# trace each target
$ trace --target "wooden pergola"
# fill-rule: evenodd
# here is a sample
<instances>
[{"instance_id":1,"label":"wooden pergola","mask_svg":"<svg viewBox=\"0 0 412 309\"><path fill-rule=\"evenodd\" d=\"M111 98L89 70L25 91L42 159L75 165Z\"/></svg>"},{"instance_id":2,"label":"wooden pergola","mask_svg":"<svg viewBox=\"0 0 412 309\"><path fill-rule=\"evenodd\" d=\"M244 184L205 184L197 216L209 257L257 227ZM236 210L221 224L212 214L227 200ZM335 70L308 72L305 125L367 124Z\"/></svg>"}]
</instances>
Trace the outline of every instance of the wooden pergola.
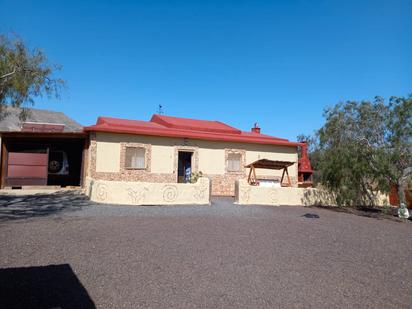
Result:
<instances>
[{"instance_id":1,"label":"wooden pergola","mask_svg":"<svg viewBox=\"0 0 412 309\"><path fill-rule=\"evenodd\" d=\"M248 178L248 183L252 185L258 185L259 183L256 176L256 168L268 169L279 170L283 170L281 180L281 182L280 180L281 186L287 187L291 187L291 182L288 171L288 167L293 165L294 163L295 162L285 161L277 161L265 159L261 159L256 161L245 166L246 168L250 168L250 170ZM287 183L283 185L283 181L286 174L287 178Z\"/></svg>"}]
</instances>

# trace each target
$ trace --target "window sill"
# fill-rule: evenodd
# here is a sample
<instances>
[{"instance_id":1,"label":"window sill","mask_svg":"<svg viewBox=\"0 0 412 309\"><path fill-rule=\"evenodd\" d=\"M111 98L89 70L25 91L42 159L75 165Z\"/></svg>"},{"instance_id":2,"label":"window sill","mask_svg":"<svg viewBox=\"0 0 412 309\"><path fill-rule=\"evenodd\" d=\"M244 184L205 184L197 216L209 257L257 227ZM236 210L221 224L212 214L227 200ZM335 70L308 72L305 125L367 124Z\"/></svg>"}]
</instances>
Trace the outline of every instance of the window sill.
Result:
<instances>
[{"instance_id":1,"label":"window sill","mask_svg":"<svg viewBox=\"0 0 412 309\"><path fill-rule=\"evenodd\" d=\"M127 167L123 169L128 170L133 170L131 171L135 170L137 170L144 171L148 169L146 168L137 168Z\"/></svg>"},{"instance_id":2,"label":"window sill","mask_svg":"<svg viewBox=\"0 0 412 309\"><path fill-rule=\"evenodd\" d=\"M244 174L244 171L231 171L227 170L226 173L231 174Z\"/></svg>"}]
</instances>

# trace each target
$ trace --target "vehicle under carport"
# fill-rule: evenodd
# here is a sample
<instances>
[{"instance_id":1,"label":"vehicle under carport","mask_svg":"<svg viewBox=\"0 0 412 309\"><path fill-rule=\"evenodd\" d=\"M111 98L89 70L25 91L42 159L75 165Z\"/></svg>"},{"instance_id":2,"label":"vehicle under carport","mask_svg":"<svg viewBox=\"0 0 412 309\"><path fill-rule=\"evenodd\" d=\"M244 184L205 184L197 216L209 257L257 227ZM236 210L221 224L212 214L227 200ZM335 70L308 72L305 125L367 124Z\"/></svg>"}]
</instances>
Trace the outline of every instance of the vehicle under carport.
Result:
<instances>
[{"instance_id":1,"label":"vehicle under carport","mask_svg":"<svg viewBox=\"0 0 412 309\"><path fill-rule=\"evenodd\" d=\"M25 133L13 133L3 134L2 139L2 155L1 184L2 188L7 187L13 188L27 186L79 186L82 184L83 158L87 141L86 136L82 133Z\"/></svg>"}]
</instances>

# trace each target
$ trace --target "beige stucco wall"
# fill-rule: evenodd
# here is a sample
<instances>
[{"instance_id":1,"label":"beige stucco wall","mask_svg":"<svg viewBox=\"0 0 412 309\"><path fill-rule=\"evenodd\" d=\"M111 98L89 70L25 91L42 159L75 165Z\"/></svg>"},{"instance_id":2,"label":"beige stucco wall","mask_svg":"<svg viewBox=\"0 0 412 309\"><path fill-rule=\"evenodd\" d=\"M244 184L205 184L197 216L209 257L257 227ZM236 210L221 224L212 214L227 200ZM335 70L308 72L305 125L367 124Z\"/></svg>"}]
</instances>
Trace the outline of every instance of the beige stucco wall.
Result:
<instances>
[{"instance_id":1,"label":"beige stucco wall","mask_svg":"<svg viewBox=\"0 0 412 309\"><path fill-rule=\"evenodd\" d=\"M248 164L259 159L267 159L298 162L297 148L281 146L240 143L207 141L177 138L158 137L124 134L99 133L99 131L96 135L97 150L96 157L96 172L119 172L120 162L120 143L139 143L151 145L151 164L150 169L152 173L171 173L175 172L175 148L180 146L185 147L195 147L198 151L198 170L205 174L220 175L224 174L226 169L225 154L225 149L245 150L245 163ZM281 176L281 171L257 169L258 176ZM289 172L292 177L297 177L297 163L289 168ZM248 172L248 169L244 169L245 176Z\"/></svg>"},{"instance_id":2,"label":"beige stucco wall","mask_svg":"<svg viewBox=\"0 0 412 309\"><path fill-rule=\"evenodd\" d=\"M213 145L207 145L206 143L202 143L201 148L199 148L199 170L206 174L225 174L225 149L214 148L210 147Z\"/></svg>"},{"instance_id":3,"label":"beige stucco wall","mask_svg":"<svg viewBox=\"0 0 412 309\"><path fill-rule=\"evenodd\" d=\"M271 145L254 145L252 148L252 145L248 145L245 147L246 153L246 165L260 159L264 159L284 161L291 161L297 163L288 168L289 175L297 177L298 169L297 162L298 160L298 156L296 148L292 147L286 147ZM279 170L257 169L257 177L262 176L270 176L275 175L280 177L283 171Z\"/></svg>"},{"instance_id":4,"label":"beige stucco wall","mask_svg":"<svg viewBox=\"0 0 412 309\"><path fill-rule=\"evenodd\" d=\"M151 160L151 171L154 173L173 173L174 169L174 162L173 164L174 156L174 150L172 146L168 145L152 145Z\"/></svg>"},{"instance_id":5,"label":"beige stucco wall","mask_svg":"<svg viewBox=\"0 0 412 309\"><path fill-rule=\"evenodd\" d=\"M195 204L210 204L210 180L207 178L199 178L196 184L161 183L139 182L114 181L96 180L88 178L85 190L91 200L96 202L110 204L145 205L172 205Z\"/></svg>"},{"instance_id":6,"label":"beige stucco wall","mask_svg":"<svg viewBox=\"0 0 412 309\"><path fill-rule=\"evenodd\" d=\"M323 205L326 206L336 206L336 200L334 196L325 190L322 190L314 188L300 188L288 187L274 188L255 186L249 185L246 180L242 179L236 182L235 199L236 203L248 205L262 205L277 206L281 205L298 206ZM388 202L388 196L381 193L378 197L377 205L386 205Z\"/></svg>"},{"instance_id":7,"label":"beige stucco wall","mask_svg":"<svg viewBox=\"0 0 412 309\"><path fill-rule=\"evenodd\" d=\"M175 141L173 139L158 137L153 137L137 135L103 133L97 132L96 137L97 150L96 153L96 171L101 172L119 172L120 166L120 143L132 143L151 144L151 163L155 162L150 167L152 173L173 173L174 165L174 145ZM114 168L116 165L117 169Z\"/></svg>"},{"instance_id":8,"label":"beige stucco wall","mask_svg":"<svg viewBox=\"0 0 412 309\"><path fill-rule=\"evenodd\" d=\"M120 172L120 144L114 140L113 140L103 138L97 142L96 155L96 172Z\"/></svg>"}]
</instances>

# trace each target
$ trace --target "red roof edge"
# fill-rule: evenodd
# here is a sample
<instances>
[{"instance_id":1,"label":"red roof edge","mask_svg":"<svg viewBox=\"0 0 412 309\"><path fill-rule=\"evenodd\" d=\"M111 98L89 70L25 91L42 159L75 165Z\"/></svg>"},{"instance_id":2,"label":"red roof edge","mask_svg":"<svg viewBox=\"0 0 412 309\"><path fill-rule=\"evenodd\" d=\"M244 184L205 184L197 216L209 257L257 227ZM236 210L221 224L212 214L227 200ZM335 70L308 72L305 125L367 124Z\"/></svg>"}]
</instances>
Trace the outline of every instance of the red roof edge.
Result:
<instances>
[{"instance_id":1,"label":"red roof edge","mask_svg":"<svg viewBox=\"0 0 412 309\"><path fill-rule=\"evenodd\" d=\"M122 119L107 117L98 117L96 125L88 126L83 128L84 132L106 132L122 134L127 134L168 137L187 138L203 140L263 144L296 147L305 145L304 143L292 142L288 140L253 132L245 132L221 122L217 121L200 120L159 115L154 114L150 121L145 121Z\"/></svg>"},{"instance_id":2,"label":"red roof edge","mask_svg":"<svg viewBox=\"0 0 412 309\"><path fill-rule=\"evenodd\" d=\"M101 117L101 116L97 118L96 124L98 125L106 123L105 118L107 117Z\"/></svg>"},{"instance_id":3,"label":"red roof edge","mask_svg":"<svg viewBox=\"0 0 412 309\"><path fill-rule=\"evenodd\" d=\"M124 127L119 128L111 127L106 124L101 125L95 125L84 127L84 132L102 132L124 134L144 135L151 136L174 137L189 138L202 140L235 142L257 144L262 144L283 146L294 147L301 146L302 143L275 139L266 137L254 138L245 137L240 135L238 136L232 135L230 136L222 134L217 134L207 133L203 134L192 132L181 132L184 130L176 130L164 131L160 132L156 130L150 129L145 129L141 128L138 132L132 129L128 129Z\"/></svg>"},{"instance_id":4,"label":"red roof edge","mask_svg":"<svg viewBox=\"0 0 412 309\"><path fill-rule=\"evenodd\" d=\"M172 127L169 123L165 121L157 114L153 114L151 119L149 120L152 122L153 122L157 123L166 127Z\"/></svg>"},{"instance_id":5,"label":"red roof edge","mask_svg":"<svg viewBox=\"0 0 412 309\"><path fill-rule=\"evenodd\" d=\"M169 128L185 130L189 130L203 132L223 133L232 134L241 134L241 130L230 126L224 123L218 121L202 120L186 118L181 118L177 117L154 114L151 119L150 122L156 123Z\"/></svg>"}]
</instances>

